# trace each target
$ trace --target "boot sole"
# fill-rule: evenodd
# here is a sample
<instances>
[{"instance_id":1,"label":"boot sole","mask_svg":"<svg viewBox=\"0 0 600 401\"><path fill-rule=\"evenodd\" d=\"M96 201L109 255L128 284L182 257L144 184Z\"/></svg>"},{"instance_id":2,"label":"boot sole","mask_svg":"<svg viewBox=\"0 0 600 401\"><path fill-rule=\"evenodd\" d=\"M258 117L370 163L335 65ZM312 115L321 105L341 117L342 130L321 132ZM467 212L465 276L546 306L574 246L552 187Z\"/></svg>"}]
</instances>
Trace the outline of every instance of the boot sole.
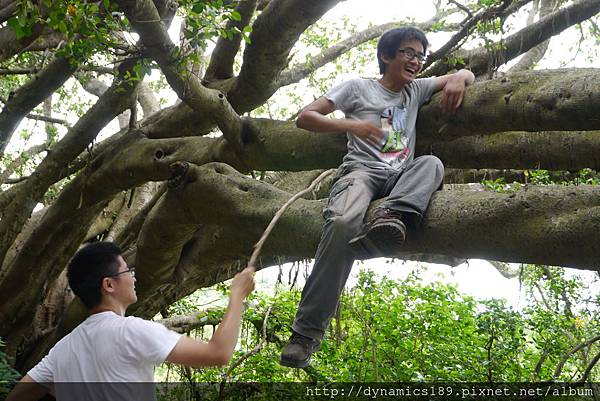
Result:
<instances>
[{"instance_id":1,"label":"boot sole","mask_svg":"<svg viewBox=\"0 0 600 401\"><path fill-rule=\"evenodd\" d=\"M280 365L293 368L303 368L308 367L311 363L311 357L306 360L301 360L286 358L282 356L280 359Z\"/></svg>"},{"instance_id":2,"label":"boot sole","mask_svg":"<svg viewBox=\"0 0 600 401\"><path fill-rule=\"evenodd\" d=\"M404 242L406 229L402 222L400 228L392 224L381 224L373 227L367 232L352 239L348 244L355 252L358 258L368 256L382 256L385 254L390 254L397 250Z\"/></svg>"}]
</instances>

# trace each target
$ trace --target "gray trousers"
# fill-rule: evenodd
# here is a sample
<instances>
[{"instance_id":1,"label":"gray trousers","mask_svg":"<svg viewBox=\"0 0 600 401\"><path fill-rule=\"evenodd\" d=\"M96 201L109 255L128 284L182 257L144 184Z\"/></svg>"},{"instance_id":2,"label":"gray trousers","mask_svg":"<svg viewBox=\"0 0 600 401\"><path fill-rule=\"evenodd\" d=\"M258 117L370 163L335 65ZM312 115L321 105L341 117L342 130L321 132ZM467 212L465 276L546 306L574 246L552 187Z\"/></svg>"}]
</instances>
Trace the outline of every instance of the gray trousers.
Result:
<instances>
[{"instance_id":1,"label":"gray trousers","mask_svg":"<svg viewBox=\"0 0 600 401\"><path fill-rule=\"evenodd\" d=\"M295 320L292 326L293 330L303 335L321 341L336 309L339 298L351 270L355 257L348 243L360 231L366 211L372 200L387 196L386 200L379 206L399 211L407 213L417 225L430 202L431 195L442 185L444 168L442 163L437 157L428 155L419 157L410 162L403 170L369 168L359 163L344 163L338 170L336 180L330 191L328 204L324 211L325 223L312 270L305 284Z\"/></svg>"}]
</instances>

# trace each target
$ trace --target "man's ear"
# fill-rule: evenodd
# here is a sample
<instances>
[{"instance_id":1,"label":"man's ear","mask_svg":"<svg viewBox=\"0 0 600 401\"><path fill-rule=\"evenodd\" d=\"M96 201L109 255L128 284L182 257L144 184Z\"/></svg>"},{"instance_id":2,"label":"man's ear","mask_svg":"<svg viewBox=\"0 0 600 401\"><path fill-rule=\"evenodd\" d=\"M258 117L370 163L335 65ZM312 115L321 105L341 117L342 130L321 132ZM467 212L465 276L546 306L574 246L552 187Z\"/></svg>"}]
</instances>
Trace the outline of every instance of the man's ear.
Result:
<instances>
[{"instance_id":1,"label":"man's ear","mask_svg":"<svg viewBox=\"0 0 600 401\"><path fill-rule=\"evenodd\" d=\"M386 64L388 64L390 63L392 59L385 54L383 53L382 52L380 57L382 61Z\"/></svg>"},{"instance_id":2,"label":"man's ear","mask_svg":"<svg viewBox=\"0 0 600 401\"><path fill-rule=\"evenodd\" d=\"M111 293L114 291L114 287L112 285L112 279L105 277L102 281L102 288L105 292L110 293Z\"/></svg>"}]
</instances>

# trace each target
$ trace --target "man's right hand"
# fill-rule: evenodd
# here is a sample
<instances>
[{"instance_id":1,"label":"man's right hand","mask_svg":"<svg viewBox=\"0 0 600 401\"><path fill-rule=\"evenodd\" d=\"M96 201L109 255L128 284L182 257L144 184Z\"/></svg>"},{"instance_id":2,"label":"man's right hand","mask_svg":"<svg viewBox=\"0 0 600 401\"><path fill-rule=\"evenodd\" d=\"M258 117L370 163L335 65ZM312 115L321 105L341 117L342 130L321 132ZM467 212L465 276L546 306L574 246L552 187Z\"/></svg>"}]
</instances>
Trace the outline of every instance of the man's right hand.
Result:
<instances>
[{"instance_id":1,"label":"man's right hand","mask_svg":"<svg viewBox=\"0 0 600 401\"><path fill-rule=\"evenodd\" d=\"M251 266L247 267L239 273L235 275L231 285L231 297L239 297L240 299L244 299L254 290L255 286L254 279L254 275L255 269Z\"/></svg>"},{"instance_id":2,"label":"man's right hand","mask_svg":"<svg viewBox=\"0 0 600 401\"><path fill-rule=\"evenodd\" d=\"M384 133L382 129L376 125L369 121L359 120L347 120L350 122L348 131L352 134L370 143L374 146L379 149L383 146L384 137Z\"/></svg>"}]
</instances>

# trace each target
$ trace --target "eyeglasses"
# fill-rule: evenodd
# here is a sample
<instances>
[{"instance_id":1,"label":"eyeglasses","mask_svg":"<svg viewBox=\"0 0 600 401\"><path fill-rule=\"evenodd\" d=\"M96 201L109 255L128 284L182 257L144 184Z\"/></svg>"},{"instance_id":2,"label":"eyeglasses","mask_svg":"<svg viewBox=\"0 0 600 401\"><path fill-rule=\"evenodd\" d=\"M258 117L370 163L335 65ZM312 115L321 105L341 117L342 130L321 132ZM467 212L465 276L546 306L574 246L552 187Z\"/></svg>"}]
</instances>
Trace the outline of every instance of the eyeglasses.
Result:
<instances>
[{"instance_id":1,"label":"eyeglasses","mask_svg":"<svg viewBox=\"0 0 600 401\"><path fill-rule=\"evenodd\" d=\"M422 54L424 53L417 52L411 48L400 48L402 49L397 49L397 53L399 53L403 54L405 58L409 61L410 61L416 58L419 63L422 64L424 63L426 59L426 55Z\"/></svg>"},{"instance_id":2,"label":"eyeglasses","mask_svg":"<svg viewBox=\"0 0 600 401\"><path fill-rule=\"evenodd\" d=\"M130 268L121 272L116 273L108 276L106 277L116 277L120 275L125 273L129 273L131 277L135 277L135 267L130 267Z\"/></svg>"}]
</instances>

